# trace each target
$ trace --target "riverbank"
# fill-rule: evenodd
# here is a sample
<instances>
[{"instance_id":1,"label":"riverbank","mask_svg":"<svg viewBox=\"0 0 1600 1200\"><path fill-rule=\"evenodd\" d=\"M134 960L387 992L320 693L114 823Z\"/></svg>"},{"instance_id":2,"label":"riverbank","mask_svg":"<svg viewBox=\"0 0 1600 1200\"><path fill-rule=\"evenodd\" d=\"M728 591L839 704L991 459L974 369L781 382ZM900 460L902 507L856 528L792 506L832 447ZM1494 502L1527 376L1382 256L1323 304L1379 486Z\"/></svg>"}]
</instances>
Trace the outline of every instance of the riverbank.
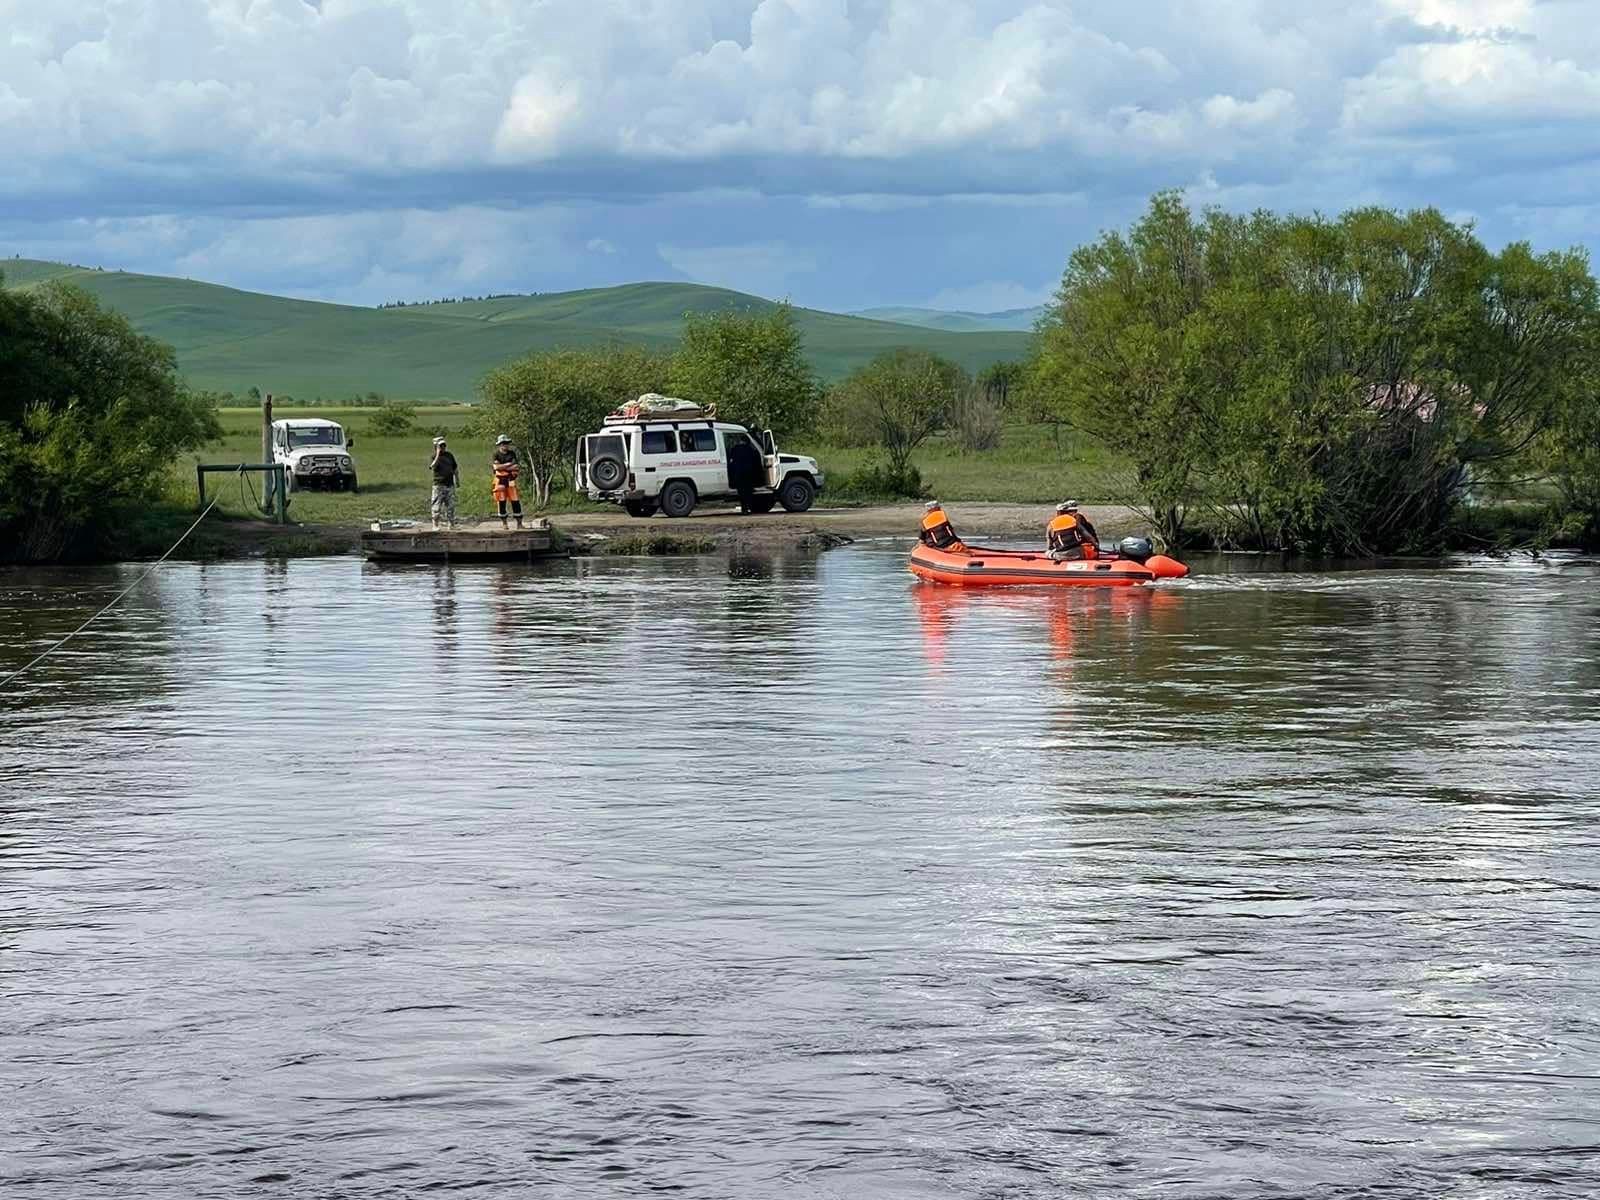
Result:
<instances>
[{"instance_id":1,"label":"riverbank","mask_svg":"<svg viewBox=\"0 0 1600 1200\"><path fill-rule=\"evenodd\" d=\"M572 512L555 514L551 522L579 554L647 553L714 553L819 551L858 540L914 536L924 507L918 502L856 507L819 507L801 515L780 511L758 515L742 515L732 506L707 506L684 518L631 518L619 512ZM365 523L314 523L280 526L257 520L213 517L204 523L172 557L190 560L309 557L358 553ZM967 503L947 506L952 520L963 535L976 540L1040 539L1051 509L1048 505ZM1124 506L1085 506L1102 537L1113 538L1144 529L1138 515ZM128 559L153 558L167 548L152 541L155 526L142 530L133 543L115 550L113 556Z\"/></svg>"}]
</instances>

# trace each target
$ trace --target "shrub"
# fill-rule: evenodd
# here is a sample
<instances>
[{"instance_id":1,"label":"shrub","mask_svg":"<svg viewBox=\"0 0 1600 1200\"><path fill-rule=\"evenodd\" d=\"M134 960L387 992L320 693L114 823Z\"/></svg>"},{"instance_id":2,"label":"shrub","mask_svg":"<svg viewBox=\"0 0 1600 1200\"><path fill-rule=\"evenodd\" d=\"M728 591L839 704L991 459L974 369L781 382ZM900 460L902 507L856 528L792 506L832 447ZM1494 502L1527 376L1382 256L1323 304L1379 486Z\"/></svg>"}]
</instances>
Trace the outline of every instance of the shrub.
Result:
<instances>
[{"instance_id":1,"label":"shrub","mask_svg":"<svg viewBox=\"0 0 1600 1200\"><path fill-rule=\"evenodd\" d=\"M412 435L416 431L415 409L411 406L399 403L387 402L376 410L368 424L368 436L382 438L394 438Z\"/></svg>"},{"instance_id":2,"label":"shrub","mask_svg":"<svg viewBox=\"0 0 1600 1200\"><path fill-rule=\"evenodd\" d=\"M879 461L869 460L860 470L840 477L829 484L829 492L837 498L864 501L880 501L925 498L927 491L919 470L910 464L899 470Z\"/></svg>"},{"instance_id":3,"label":"shrub","mask_svg":"<svg viewBox=\"0 0 1600 1200\"><path fill-rule=\"evenodd\" d=\"M0 290L0 559L40 563L94 552L130 509L159 502L170 480L169 469L177 455L221 436L213 396L188 390L179 378L173 349L135 332L123 317L103 309L87 292L52 283L28 294Z\"/></svg>"}]
</instances>

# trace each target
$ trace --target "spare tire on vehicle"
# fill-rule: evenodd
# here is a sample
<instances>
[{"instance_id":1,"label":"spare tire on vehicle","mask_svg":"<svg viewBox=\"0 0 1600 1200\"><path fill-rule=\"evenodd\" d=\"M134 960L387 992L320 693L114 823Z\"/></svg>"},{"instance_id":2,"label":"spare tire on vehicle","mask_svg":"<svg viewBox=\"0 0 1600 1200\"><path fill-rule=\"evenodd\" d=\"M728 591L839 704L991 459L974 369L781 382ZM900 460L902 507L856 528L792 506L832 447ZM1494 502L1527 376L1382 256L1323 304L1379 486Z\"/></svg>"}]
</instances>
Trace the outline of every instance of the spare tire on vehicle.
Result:
<instances>
[{"instance_id":1,"label":"spare tire on vehicle","mask_svg":"<svg viewBox=\"0 0 1600 1200\"><path fill-rule=\"evenodd\" d=\"M591 460L588 471L590 483L600 491L615 491L622 486L626 475L625 465L620 458L610 455L602 455Z\"/></svg>"}]
</instances>

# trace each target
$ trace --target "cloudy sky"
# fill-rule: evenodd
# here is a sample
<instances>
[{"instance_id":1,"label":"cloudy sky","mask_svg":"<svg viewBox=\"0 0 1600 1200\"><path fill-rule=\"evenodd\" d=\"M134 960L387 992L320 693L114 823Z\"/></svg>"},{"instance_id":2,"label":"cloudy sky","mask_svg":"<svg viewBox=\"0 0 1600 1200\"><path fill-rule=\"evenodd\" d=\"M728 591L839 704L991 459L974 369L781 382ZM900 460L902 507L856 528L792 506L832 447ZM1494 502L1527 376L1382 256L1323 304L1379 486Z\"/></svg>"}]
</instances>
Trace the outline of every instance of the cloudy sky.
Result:
<instances>
[{"instance_id":1,"label":"cloudy sky","mask_svg":"<svg viewBox=\"0 0 1600 1200\"><path fill-rule=\"evenodd\" d=\"M290 294L358 302L603 285L641 279L692 279L838 309L897 303L990 310L1039 302L1053 287L1072 245L1134 215L1154 188L1184 186L1197 203L1334 211L1354 204L1431 205L1474 220L1491 244L1526 238L1541 246L1600 243L1600 23L1585 0L578 0L0 0L0 252L182 275Z\"/></svg>"}]
</instances>

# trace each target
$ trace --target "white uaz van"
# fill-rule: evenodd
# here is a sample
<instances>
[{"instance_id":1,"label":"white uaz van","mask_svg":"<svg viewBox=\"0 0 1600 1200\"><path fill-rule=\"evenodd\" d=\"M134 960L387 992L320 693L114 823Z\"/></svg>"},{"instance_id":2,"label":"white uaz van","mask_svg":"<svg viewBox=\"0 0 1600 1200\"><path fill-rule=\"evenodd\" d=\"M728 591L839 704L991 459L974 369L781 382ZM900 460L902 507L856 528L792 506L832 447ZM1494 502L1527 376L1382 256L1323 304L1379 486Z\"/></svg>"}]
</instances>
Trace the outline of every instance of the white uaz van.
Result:
<instances>
[{"instance_id":1,"label":"white uaz van","mask_svg":"<svg viewBox=\"0 0 1600 1200\"><path fill-rule=\"evenodd\" d=\"M808 511L824 484L824 475L814 458L779 453L771 433L716 420L714 410L650 395L606 417L603 431L580 438L574 474L576 488L592 500L619 502L631 516L648 517L659 511L669 517L687 516L701 501L737 497L729 478L728 451L741 439L750 440L761 456L766 481L754 491L752 508L767 513L777 503L790 512Z\"/></svg>"},{"instance_id":2,"label":"white uaz van","mask_svg":"<svg viewBox=\"0 0 1600 1200\"><path fill-rule=\"evenodd\" d=\"M273 421L272 426L272 462L285 464L287 485L291 490L316 488L354 492L358 489L356 467L349 452L351 447L342 426L336 422L320 418L295 418Z\"/></svg>"}]
</instances>

